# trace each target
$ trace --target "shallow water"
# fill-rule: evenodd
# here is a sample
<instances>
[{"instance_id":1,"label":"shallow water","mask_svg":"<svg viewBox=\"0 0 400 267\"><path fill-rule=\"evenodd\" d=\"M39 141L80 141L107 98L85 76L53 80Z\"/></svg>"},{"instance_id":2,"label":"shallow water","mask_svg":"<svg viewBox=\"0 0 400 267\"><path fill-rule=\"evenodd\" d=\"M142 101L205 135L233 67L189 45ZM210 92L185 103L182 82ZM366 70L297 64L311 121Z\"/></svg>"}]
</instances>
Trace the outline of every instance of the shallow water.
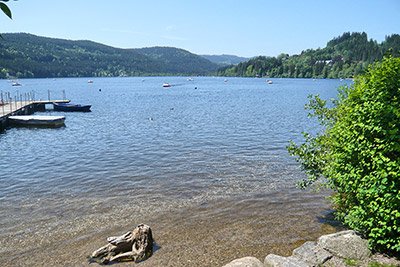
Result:
<instances>
[{"instance_id":1,"label":"shallow water","mask_svg":"<svg viewBox=\"0 0 400 267\"><path fill-rule=\"evenodd\" d=\"M86 256L103 244L106 237L122 234L142 222L151 225L157 244L156 251L151 258L138 264L144 266L220 266L238 257L252 255L263 259L268 253L287 254L296 246L321 234L336 231L328 224L329 204L324 198L329 192L299 192L295 187L296 182L303 177L298 165L285 149L289 139L300 143L302 130L314 132L319 128L314 120L309 118L304 108L308 94L320 94L322 98L331 99L337 94L335 88L344 83L336 80L274 79L271 85L263 79L230 78L228 82L212 77L197 77L191 82L182 77L147 77L143 78L95 78L91 85L84 78L58 79L28 79L20 81L24 86L18 88L20 94L34 90L36 99L47 99L49 89L52 98L62 98L62 89L73 103L92 104L92 113L66 113L49 110L46 115L66 115L65 127L54 129L32 128L11 128L0 134L0 181L2 185L0 191L0 259L7 265L42 265L48 263L59 265L89 265ZM0 80L0 90L16 93L9 83ZM165 89L160 85L167 81L173 86Z\"/></svg>"}]
</instances>

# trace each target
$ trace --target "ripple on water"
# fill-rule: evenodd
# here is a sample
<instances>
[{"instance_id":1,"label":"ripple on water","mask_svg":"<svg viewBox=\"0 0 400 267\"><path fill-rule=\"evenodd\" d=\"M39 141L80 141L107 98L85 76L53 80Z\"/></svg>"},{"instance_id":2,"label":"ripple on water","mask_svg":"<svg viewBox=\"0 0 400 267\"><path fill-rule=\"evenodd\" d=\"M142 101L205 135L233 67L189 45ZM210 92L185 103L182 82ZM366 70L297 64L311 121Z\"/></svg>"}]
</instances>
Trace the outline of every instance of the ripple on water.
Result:
<instances>
[{"instance_id":1,"label":"ripple on water","mask_svg":"<svg viewBox=\"0 0 400 267\"><path fill-rule=\"evenodd\" d=\"M122 233L138 223L147 222L153 227L157 242L161 247L152 258L140 264L146 266L169 266L168 259L173 259L182 266L195 259L207 265L227 263L242 252L260 257L268 252L287 252L298 242L332 230L317 219L329 211L329 205L323 198L329 193L317 194L298 192L293 186L304 176L285 148L289 139L299 142L303 130L315 131L319 129L303 109L308 95L318 93L324 98L330 99L335 96L335 87L341 84L337 81L320 81L318 88L311 81L286 79L277 81L272 89L259 79L231 79L228 85L215 78L205 77L196 79L197 90L193 90L193 84L185 84L180 77L171 77L170 81L181 85L167 89L159 87L164 78L152 77L141 83L141 78L97 79L94 87L84 79L67 79L52 81L45 79L26 79L23 90L34 90L46 97L49 87L65 89L69 98L76 102L92 104L92 113L56 113L67 115L66 127L55 129L13 128L0 135L1 176L0 211L3 215L0 219L0 256L5 266L23 262L28 264L69 262L73 265L82 265L87 254L104 241L105 236ZM54 258L56 249L62 249L65 253ZM19 258L18 253L23 253L24 258Z\"/></svg>"}]
</instances>

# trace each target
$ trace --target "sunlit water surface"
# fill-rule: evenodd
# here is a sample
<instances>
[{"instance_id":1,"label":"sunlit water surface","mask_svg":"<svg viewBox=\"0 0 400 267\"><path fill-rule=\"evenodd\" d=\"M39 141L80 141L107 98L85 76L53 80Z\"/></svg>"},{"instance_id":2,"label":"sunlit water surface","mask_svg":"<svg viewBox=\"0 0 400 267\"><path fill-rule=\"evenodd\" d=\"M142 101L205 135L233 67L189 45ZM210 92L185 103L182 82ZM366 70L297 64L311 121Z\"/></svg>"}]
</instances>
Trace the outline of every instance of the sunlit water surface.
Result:
<instances>
[{"instance_id":1,"label":"sunlit water surface","mask_svg":"<svg viewBox=\"0 0 400 267\"><path fill-rule=\"evenodd\" d=\"M19 81L24 85L16 89L6 81L0 81L0 91L22 94L34 90L36 99L48 99L49 90L52 99L63 98L62 89L73 103L92 104L92 113L72 113L56 112L48 105L47 115L66 115L65 127L55 129L37 128L11 128L0 134L0 213L0 258L5 265L40 265L44 263L64 265L89 265L86 256L104 243L107 236L123 234L143 221L152 227L157 244L154 255L138 266L220 266L238 257L253 255L261 260L269 253L289 254L294 247L321 234L336 231L328 224L329 204L324 198L329 192L301 192L294 187L304 177L294 159L289 156L286 149L289 140L302 141L301 131L315 132L319 129L316 120L307 117L307 112L304 108L309 94L318 94L325 99L335 98L337 87L346 83L336 80L272 79L273 84L268 84L265 79L231 78L225 83L223 78L197 77L191 82L182 77L147 77L143 78L94 78L94 83L88 83L86 78L55 79L28 79ZM165 81L173 85L168 88L161 87Z\"/></svg>"}]
</instances>

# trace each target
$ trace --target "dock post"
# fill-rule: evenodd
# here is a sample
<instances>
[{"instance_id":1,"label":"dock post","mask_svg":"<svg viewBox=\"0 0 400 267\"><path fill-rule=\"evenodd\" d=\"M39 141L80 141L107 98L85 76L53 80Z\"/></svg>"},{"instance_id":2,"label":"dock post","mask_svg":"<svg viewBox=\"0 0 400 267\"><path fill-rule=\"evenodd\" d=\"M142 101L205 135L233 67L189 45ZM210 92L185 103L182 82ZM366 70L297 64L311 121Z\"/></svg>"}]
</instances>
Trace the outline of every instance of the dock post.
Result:
<instances>
[{"instance_id":1,"label":"dock post","mask_svg":"<svg viewBox=\"0 0 400 267\"><path fill-rule=\"evenodd\" d=\"M3 93L1 90L1 94L2 108L2 113L3 117L5 113L4 110L5 102L3 98Z\"/></svg>"}]
</instances>

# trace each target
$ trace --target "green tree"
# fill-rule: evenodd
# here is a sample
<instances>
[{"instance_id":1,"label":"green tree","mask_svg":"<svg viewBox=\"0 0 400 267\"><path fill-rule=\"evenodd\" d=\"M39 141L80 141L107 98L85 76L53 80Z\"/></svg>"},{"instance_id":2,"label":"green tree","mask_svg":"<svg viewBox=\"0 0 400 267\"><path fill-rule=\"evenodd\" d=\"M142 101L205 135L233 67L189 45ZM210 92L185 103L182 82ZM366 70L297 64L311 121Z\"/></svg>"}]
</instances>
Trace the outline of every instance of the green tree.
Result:
<instances>
[{"instance_id":1,"label":"green tree","mask_svg":"<svg viewBox=\"0 0 400 267\"><path fill-rule=\"evenodd\" d=\"M336 204L337 217L351 228L363 233L370 243L371 248L380 251L388 251L398 255L400 251L400 58L384 58L381 62L369 67L364 74L356 78L353 85L341 87L337 100L333 102L333 107L328 108L326 103L317 96L311 98L310 103L305 107L311 110L310 116L316 116L325 129L314 137L305 133L305 143L298 145L291 142L288 148L290 154L294 156L309 177L300 183L302 188L314 184L324 184L336 191L332 201Z\"/></svg>"}]
</instances>

